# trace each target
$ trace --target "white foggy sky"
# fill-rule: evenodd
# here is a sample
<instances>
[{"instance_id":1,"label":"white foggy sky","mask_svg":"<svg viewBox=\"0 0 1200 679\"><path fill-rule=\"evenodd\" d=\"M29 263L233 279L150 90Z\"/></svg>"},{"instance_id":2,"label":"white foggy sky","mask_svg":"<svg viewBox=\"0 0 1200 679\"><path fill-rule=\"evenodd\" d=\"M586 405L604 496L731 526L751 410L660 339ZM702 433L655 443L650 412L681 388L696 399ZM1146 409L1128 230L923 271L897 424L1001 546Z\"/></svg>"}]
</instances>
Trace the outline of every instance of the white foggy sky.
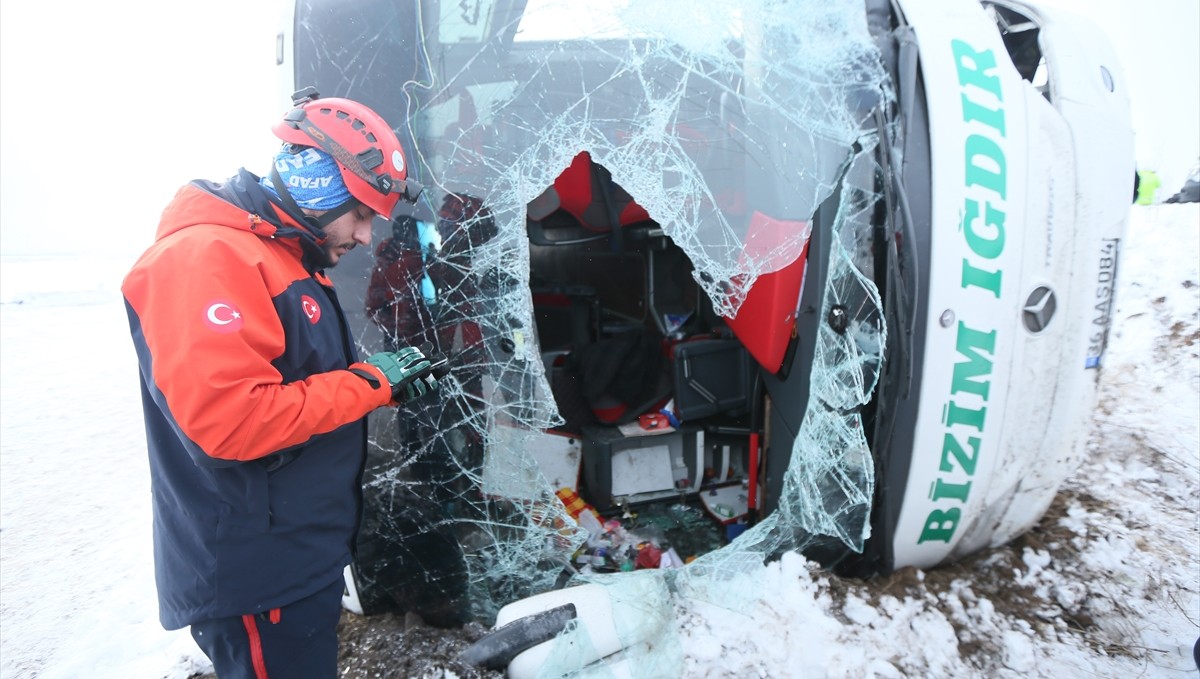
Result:
<instances>
[{"instance_id":1,"label":"white foggy sky","mask_svg":"<svg viewBox=\"0 0 1200 679\"><path fill-rule=\"evenodd\" d=\"M1086 14L1107 32L1122 62L1131 90L1133 123L1136 137L1138 167L1157 170L1164 181L1158 197L1163 198L1177 192L1187 177L1188 171L1200 161L1200 2L1193 0L1056 0L1061 5L1083 7Z\"/></svg>"},{"instance_id":2,"label":"white foggy sky","mask_svg":"<svg viewBox=\"0 0 1200 679\"><path fill-rule=\"evenodd\" d=\"M150 243L159 213L178 187L194 178L223 179L242 166L262 172L277 143L268 129L287 104L278 89L273 50L280 17L277 0L207 0L200 2L129 0L55 0L39 2L0 0L0 255L93 253L131 257ZM1165 182L1159 196L1177 191L1200 153L1200 3L1195 0L1090 0L1086 13L1111 35L1130 80L1139 167L1157 169ZM128 228L115 233L97 228L95 215L127 215Z\"/></svg>"},{"instance_id":3,"label":"white foggy sky","mask_svg":"<svg viewBox=\"0 0 1200 679\"><path fill-rule=\"evenodd\" d=\"M151 242L159 214L179 186L196 177L223 179L243 165L261 172L277 144L268 128L283 111L275 82L274 39L278 26L278 5L269 0L207 0L200 2L129 0L98 2L91 0L0 0L0 254L97 252L111 254L137 253ZM128 215L128 229L118 233L102 232L95 223L112 223L111 215Z\"/></svg>"}]
</instances>

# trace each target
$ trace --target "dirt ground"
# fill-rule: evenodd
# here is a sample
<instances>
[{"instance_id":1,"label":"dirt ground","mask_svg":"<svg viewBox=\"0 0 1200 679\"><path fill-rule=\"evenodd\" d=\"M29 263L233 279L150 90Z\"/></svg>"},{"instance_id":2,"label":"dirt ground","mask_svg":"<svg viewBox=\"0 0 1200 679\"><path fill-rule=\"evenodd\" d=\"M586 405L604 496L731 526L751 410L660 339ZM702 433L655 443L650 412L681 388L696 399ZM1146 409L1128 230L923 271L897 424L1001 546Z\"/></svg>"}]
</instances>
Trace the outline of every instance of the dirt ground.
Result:
<instances>
[{"instance_id":1,"label":"dirt ground","mask_svg":"<svg viewBox=\"0 0 1200 679\"><path fill-rule=\"evenodd\" d=\"M943 600L952 595L955 582L969 581L975 593L991 602L999 618L1025 622L1031 630L1052 626L1063 627L1065 633L1076 635L1098 652L1110 655L1128 654L1125 649L1108 641L1099 631L1086 604L1074 605L1038 594L1033 586L1021 583L1013 574L1023 568L1022 555L1026 548L1049 553L1056 563L1068 564L1079 559L1073 552L1071 531L1059 522L1066 514L1066 508L1073 502L1098 511L1102 504L1093 497L1072 488L1061 490L1037 526L1006 545L981 551L959 561L922 571L909 567L867 581L849 580L830 575L831 591L837 596L852 592L872 602L885 595L922 600ZM981 635L951 616L959 642L959 655L978 667L989 667L1001 652L996 639Z\"/></svg>"},{"instance_id":2,"label":"dirt ground","mask_svg":"<svg viewBox=\"0 0 1200 679\"><path fill-rule=\"evenodd\" d=\"M451 677L463 679L501 679L504 673L479 668L459 661L457 655L487 632L487 628L474 623L458 629L440 629L422 624L418 619L401 615L392 614L364 617L344 612L339 628L340 647L339 660L340 676L346 679L362 679L386 677L410 677L414 679L440 679Z\"/></svg>"},{"instance_id":3,"label":"dirt ground","mask_svg":"<svg viewBox=\"0 0 1200 679\"><path fill-rule=\"evenodd\" d=\"M505 673L479 668L459 661L456 656L489 631L481 625L473 623L457 629L440 629L426 625L417 617L387 613L369 617L363 617L344 611L339 626L339 676L343 679L502 679ZM216 674L195 674L188 679L218 679Z\"/></svg>"}]
</instances>

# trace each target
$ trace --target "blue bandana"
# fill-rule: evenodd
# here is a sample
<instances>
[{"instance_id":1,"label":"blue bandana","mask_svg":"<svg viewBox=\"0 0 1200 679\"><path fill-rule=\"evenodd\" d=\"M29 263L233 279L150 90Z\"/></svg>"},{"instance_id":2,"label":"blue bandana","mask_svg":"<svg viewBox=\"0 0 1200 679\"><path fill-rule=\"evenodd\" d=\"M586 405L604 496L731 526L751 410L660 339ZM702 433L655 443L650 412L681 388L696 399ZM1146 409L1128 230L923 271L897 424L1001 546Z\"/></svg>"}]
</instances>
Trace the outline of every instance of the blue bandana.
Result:
<instances>
[{"instance_id":1,"label":"blue bandana","mask_svg":"<svg viewBox=\"0 0 1200 679\"><path fill-rule=\"evenodd\" d=\"M275 167L291 196L300 207L315 210L328 210L340 206L352 197L342 178L338 165L330 155L316 148L310 147L294 154L285 150L279 151L274 160ZM279 196L269 176L265 176L259 181L264 187Z\"/></svg>"}]
</instances>

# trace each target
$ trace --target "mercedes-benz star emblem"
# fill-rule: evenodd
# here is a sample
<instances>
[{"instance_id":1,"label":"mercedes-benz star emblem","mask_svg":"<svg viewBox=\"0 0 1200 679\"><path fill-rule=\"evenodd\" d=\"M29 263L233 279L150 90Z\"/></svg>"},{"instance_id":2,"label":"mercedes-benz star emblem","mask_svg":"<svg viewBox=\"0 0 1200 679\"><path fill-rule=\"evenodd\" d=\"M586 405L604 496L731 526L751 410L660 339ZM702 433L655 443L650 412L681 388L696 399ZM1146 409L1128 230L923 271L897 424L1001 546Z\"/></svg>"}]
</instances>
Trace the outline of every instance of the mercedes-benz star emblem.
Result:
<instances>
[{"instance_id":1,"label":"mercedes-benz star emblem","mask_svg":"<svg viewBox=\"0 0 1200 679\"><path fill-rule=\"evenodd\" d=\"M1022 314L1025 327L1034 334L1044 331L1051 321L1056 311L1056 297L1052 290L1045 286L1039 286L1027 298Z\"/></svg>"}]
</instances>

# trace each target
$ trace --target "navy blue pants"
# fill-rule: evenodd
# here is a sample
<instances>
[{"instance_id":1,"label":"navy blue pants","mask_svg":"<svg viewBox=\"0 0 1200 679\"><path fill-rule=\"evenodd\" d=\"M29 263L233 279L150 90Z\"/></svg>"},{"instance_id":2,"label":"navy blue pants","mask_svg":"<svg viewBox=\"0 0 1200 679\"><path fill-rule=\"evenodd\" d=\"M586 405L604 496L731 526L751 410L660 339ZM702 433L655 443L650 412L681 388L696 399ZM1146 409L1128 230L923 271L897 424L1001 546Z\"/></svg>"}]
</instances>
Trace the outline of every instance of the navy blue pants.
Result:
<instances>
[{"instance_id":1,"label":"navy blue pants","mask_svg":"<svg viewBox=\"0 0 1200 679\"><path fill-rule=\"evenodd\" d=\"M193 624L190 628L193 638L213 663L218 679L332 679L336 677L338 648L337 627L340 615L344 581L340 578L329 586L306 598L289 605L263 613L215 619Z\"/></svg>"}]
</instances>

